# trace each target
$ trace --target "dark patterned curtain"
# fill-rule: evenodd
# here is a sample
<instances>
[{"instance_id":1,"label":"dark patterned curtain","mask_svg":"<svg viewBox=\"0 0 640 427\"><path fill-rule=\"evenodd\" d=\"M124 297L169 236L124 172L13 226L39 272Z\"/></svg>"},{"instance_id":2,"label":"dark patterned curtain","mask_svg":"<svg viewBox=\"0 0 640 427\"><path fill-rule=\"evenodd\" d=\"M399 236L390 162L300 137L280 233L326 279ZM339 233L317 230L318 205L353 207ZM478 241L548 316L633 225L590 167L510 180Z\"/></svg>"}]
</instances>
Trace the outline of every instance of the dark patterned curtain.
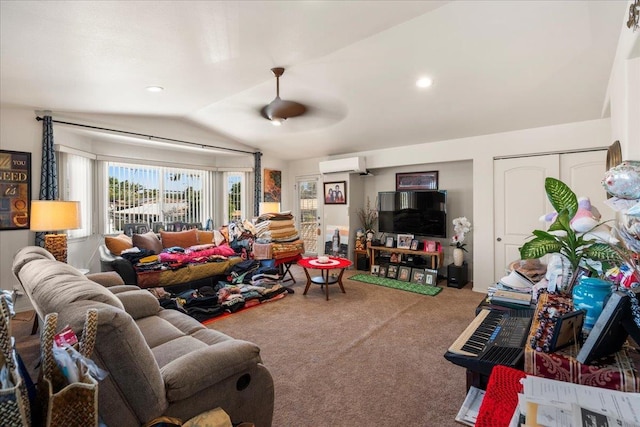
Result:
<instances>
[{"instance_id":1,"label":"dark patterned curtain","mask_svg":"<svg viewBox=\"0 0 640 427\"><path fill-rule=\"evenodd\" d=\"M54 148L54 143L52 121L52 116L44 116L43 121L42 165L41 170L41 178L39 200L54 200L58 199L57 164ZM39 246L44 247L44 237L47 232L37 232L35 242Z\"/></svg>"},{"instance_id":2,"label":"dark patterned curtain","mask_svg":"<svg viewBox=\"0 0 640 427\"><path fill-rule=\"evenodd\" d=\"M255 189L254 196L254 216L259 216L259 207L261 201L262 191L262 180L261 159L262 153L257 151L254 155L254 178Z\"/></svg>"}]
</instances>

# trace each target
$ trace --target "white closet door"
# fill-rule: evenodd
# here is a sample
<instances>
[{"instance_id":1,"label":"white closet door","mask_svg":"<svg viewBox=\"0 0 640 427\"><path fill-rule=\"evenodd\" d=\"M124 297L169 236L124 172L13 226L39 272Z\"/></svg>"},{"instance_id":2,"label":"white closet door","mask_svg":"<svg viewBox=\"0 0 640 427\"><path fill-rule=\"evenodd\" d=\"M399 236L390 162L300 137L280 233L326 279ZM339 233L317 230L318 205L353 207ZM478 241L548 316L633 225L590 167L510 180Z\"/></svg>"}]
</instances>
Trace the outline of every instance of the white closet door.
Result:
<instances>
[{"instance_id":1,"label":"white closet door","mask_svg":"<svg viewBox=\"0 0 640 427\"><path fill-rule=\"evenodd\" d=\"M544 188L544 181L546 177L558 178L567 184L578 197L588 197L602 215L602 220L615 218L614 212L605 205L606 193L601 184L606 168L606 150L495 160L494 165L494 228L495 232L494 253L494 280L498 280L505 275L506 269L511 262L520 258L518 250L535 229L546 229L547 224L539 221L539 217L553 210L547 198Z\"/></svg>"},{"instance_id":2,"label":"white closet door","mask_svg":"<svg viewBox=\"0 0 640 427\"><path fill-rule=\"evenodd\" d=\"M575 193L579 197L588 197L593 205L598 209L602 216L602 221L611 219L615 219L615 212L603 203L607 198L606 192L601 184L603 178L606 170L606 150L600 151L594 151L578 153L565 154L560 157L560 179L568 185Z\"/></svg>"},{"instance_id":3,"label":"white closet door","mask_svg":"<svg viewBox=\"0 0 640 427\"><path fill-rule=\"evenodd\" d=\"M545 177L559 177L559 155L545 155L528 157L494 160L494 222L495 237L494 248L494 280L497 281L504 276L508 265L515 260L520 259L519 248L532 233L533 229L539 229L545 225L539 221L539 217L553 209L548 201L544 187Z\"/></svg>"}]
</instances>

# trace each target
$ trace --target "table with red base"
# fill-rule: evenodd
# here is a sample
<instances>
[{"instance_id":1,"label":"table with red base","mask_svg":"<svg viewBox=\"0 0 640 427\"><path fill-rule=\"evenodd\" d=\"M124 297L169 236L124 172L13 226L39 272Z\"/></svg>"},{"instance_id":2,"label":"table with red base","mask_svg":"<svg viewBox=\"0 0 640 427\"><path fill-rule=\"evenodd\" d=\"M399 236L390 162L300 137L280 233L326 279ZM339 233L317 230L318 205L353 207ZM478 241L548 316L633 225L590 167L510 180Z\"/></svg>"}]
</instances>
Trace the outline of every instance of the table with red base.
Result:
<instances>
[{"instance_id":1,"label":"table with red base","mask_svg":"<svg viewBox=\"0 0 640 427\"><path fill-rule=\"evenodd\" d=\"M310 257L299 260L298 263L304 270L307 277L307 283L303 295L306 295L309 288L312 283L325 287L326 296L326 300L329 300L329 285L338 283L342 293L346 293L342 281L342 279L345 269L352 265L351 261L347 259L335 257L329 257L328 263L320 263L316 257ZM313 277L309 274L308 269L316 269L321 270L321 276L315 276ZM330 276L330 270L340 270L338 276Z\"/></svg>"}]
</instances>

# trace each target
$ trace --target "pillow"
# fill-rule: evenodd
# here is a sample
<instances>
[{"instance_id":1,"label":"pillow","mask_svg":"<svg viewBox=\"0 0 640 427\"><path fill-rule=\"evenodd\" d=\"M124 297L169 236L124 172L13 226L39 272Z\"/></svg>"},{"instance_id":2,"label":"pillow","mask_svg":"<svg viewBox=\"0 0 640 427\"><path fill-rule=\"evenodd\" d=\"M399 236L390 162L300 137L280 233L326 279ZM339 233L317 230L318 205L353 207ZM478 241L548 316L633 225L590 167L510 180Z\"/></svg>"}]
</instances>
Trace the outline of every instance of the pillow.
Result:
<instances>
[{"instance_id":1,"label":"pillow","mask_svg":"<svg viewBox=\"0 0 640 427\"><path fill-rule=\"evenodd\" d=\"M143 234L134 234L132 238L133 245L141 249L146 249L151 251L155 254L159 254L163 249L162 244L156 235L152 230L148 232Z\"/></svg>"},{"instance_id":2,"label":"pillow","mask_svg":"<svg viewBox=\"0 0 640 427\"><path fill-rule=\"evenodd\" d=\"M123 250L129 249L133 247L132 238L124 234L121 234L117 236L105 236L105 244L111 253L115 255L119 256Z\"/></svg>"},{"instance_id":3,"label":"pillow","mask_svg":"<svg viewBox=\"0 0 640 427\"><path fill-rule=\"evenodd\" d=\"M214 234L213 231L207 231L197 230L198 242L200 244L206 244L213 243Z\"/></svg>"},{"instance_id":4,"label":"pillow","mask_svg":"<svg viewBox=\"0 0 640 427\"><path fill-rule=\"evenodd\" d=\"M226 240L224 236L221 231L217 230L215 230L213 231L214 235L213 242L218 246L222 245Z\"/></svg>"},{"instance_id":5,"label":"pillow","mask_svg":"<svg viewBox=\"0 0 640 427\"><path fill-rule=\"evenodd\" d=\"M187 248L198 244L198 234L196 229L190 229L190 230L178 232L169 232L161 231L162 248L168 248L178 246L178 247Z\"/></svg>"}]
</instances>

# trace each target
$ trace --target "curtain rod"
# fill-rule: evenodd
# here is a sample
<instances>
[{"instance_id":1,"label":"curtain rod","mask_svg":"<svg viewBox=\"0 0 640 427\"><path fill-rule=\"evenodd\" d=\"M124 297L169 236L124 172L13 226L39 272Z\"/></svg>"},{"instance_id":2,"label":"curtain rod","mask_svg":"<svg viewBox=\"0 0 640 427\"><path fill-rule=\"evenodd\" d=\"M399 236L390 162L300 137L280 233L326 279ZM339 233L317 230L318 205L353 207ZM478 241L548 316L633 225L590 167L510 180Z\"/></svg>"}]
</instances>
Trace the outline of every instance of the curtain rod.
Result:
<instances>
[{"instance_id":1,"label":"curtain rod","mask_svg":"<svg viewBox=\"0 0 640 427\"><path fill-rule=\"evenodd\" d=\"M151 139L161 140L191 145L206 149L207 148L223 150L254 155L256 152L242 150L230 148L206 145L199 143L163 137L160 137L151 135L120 130L87 125L78 123L68 122L52 119L53 123L63 124L91 129L118 133L121 134L129 135ZM43 117L36 116L36 121L42 121Z\"/></svg>"}]
</instances>

